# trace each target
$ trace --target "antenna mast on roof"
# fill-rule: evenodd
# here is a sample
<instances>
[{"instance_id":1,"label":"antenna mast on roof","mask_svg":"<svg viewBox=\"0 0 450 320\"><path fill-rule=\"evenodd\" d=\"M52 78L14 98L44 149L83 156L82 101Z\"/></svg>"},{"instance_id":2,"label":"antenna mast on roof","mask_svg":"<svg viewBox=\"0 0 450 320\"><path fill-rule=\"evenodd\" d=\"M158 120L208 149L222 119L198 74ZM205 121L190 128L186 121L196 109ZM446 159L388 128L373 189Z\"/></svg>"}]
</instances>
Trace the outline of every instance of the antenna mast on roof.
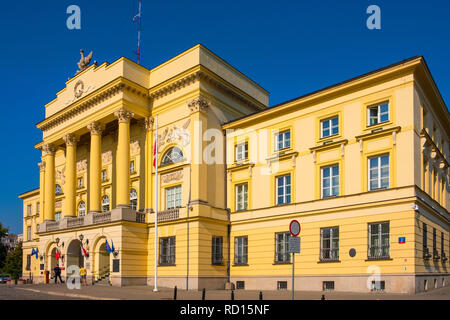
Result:
<instances>
[{"instance_id":1,"label":"antenna mast on roof","mask_svg":"<svg viewBox=\"0 0 450 320\"><path fill-rule=\"evenodd\" d=\"M133 22L139 21L138 22L138 37L137 48L137 52L135 52L137 55L137 63L140 64L140 42L141 24L141 0L139 0L139 9L138 14L133 17Z\"/></svg>"}]
</instances>

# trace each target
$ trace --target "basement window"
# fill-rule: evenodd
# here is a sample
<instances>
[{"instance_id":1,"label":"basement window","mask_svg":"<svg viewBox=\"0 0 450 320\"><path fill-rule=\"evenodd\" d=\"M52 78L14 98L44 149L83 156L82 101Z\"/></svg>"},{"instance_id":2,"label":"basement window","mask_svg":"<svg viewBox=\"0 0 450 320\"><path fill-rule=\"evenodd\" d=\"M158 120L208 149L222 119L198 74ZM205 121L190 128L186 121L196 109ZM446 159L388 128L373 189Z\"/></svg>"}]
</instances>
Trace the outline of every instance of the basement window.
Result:
<instances>
[{"instance_id":1,"label":"basement window","mask_svg":"<svg viewBox=\"0 0 450 320\"><path fill-rule=\"evenodd\" d=\"M384 291L385 289L385 281L372 281L371 291Z\"/></svg>"},{"instance_id":2,"label":"basement window","mask_svg":"<svg viewBox=\"0 0 450 320\"><path fill-rule=\"evenodd\" d=\"M287 281L278 281L277 284L277 290L287 290Z\"/></svg>"},{"instance_id":3,"label":"basement window","mask_svg":"<svg viewBox=\"0 0 450 320\"><path fill-rule=\"evenodd\" d=\"M236 289L245 289L245 281L236 281Z\"/></svg>"},{"instance_id":4,"label":"basement window","mask_svg":"<svg viewBox=\"0 0 450 320\"><path fill-rule=\"evenodd\" d=\"M335 287L335 285L334 281L323 281L323 291L333 291Z\"/></svg>"}]
</instances>

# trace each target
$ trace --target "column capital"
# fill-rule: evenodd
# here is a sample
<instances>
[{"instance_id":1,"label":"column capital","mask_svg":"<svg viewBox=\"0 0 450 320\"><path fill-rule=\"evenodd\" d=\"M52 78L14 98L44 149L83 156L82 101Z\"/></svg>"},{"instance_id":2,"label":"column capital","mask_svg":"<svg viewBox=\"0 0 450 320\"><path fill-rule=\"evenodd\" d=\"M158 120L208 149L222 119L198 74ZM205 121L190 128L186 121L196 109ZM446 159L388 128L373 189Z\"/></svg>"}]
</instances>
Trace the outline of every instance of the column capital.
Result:
<instances>
[{"instance_id":1,"label":"column capital","mask_svg":"<svg viewBox=\"0 0 450 320\"><path fill-rule=\"evenodd\" d=\"M194 99L187 102L187 104L192 114L193 113L199 111L206 112L210 106L210 102L202 97L198 97Z\"/></svg>"},{"instance_id":2,"label":"column capital","mask_svg":"<svg viewBox=\"0 0 450 320\"><path fill-rule=\"evenodd\" d=\"M71 146L75 146L79 140L79 139L76 135L72 134L67 134L63 136L63 139L66 144L66 145Z\"/></svg>"},{"instance_id":3,"label":"column capital","mask_svg":"<svg viewBox=\"0 0 450 320\"><path fill-rule=\"evenodd\" d=\"M56 147L54 145L50 144L47 143L42 146L42 150L44 153L44 155L54 155L56 152Z\"/></svg>"},{"instance_id":4,"label":"column capital","mask_svg":"<svg viewBox=\"0 0 450 320\"><path fill-rule=\"evenodd\" d=\"M153 130L154 122L154 118L152 117L146 117L144 120L144 128L148 131Z\"/></svg>"},{"instance_id":5,"label":"column capital","mask_svg":"<svg viewBox=\"0 0 450 320\"><path fill-rule=\"evenodd\" d=\"M41 162L39 162L38 165L40 169L40 171L44 171L45 169L45 162L43 161Z\"/></svg>"},{"instance_id":6,"label":"column capital","mask_svg":"<svg viewBox=\"0 0 450 320\"><path fill-rule=\"evenodd\" d=\"M118 118L119 123L122 122L126 122L126 123L130 122L130 119L134 117L134 113L124 108L121 108L113 113L116 118Z\"/></svg>"},{"instance_id":7,"label":"column capital","mask_svg":"<svg viewBox=\"0 0 450 320\"><path fill-rule=\"evenodd\" d=\"M97 121L95 121L93 122L88 124L87 128L93 136L94 135L101 135L104 129L104 124L101 123Z\"/></svg>"}]
</instances>

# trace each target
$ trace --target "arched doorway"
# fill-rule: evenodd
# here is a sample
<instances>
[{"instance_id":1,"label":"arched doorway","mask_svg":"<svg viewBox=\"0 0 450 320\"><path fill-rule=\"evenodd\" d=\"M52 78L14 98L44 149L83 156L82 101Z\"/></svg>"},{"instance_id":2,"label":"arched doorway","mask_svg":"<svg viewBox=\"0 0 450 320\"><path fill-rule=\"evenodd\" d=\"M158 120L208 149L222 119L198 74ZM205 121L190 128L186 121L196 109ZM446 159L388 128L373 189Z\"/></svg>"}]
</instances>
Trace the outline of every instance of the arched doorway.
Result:
<instances>
[{"instance_id":1,"label":"arched doorway","mask_svg":"<svg viewBox=\"0 0 450 320\"><path fill-rule=\"evenodd\" d=\"M50 269L49 267L50 272L57 266L55 265L59 263L56 258L56 253L57 249L55 246L51 251L49 259L50 263Z\"/></svg>"},{"instance_id":2,"label":"arched doorway","mask_svg":"<svg viewBox=\"0 0 450 320\"><path fill-rule=\"evenodd\" d=\"M69 267L73 265L80 267L84 266L84 258L81 254L81 243L80 241L75 239L71 241L68 247L67 251L67 255L66 259L67 263L67 267Z\"/></svg>"},{"instance_id":3,"label":"arched doorway","mask_svg":"<svg viewBox=\"0 0 450 320\"><path fill-rule=\"evenodd\" d=\"M109 276L110 270L110 255L105 249L105 243L102 243L99 249L98 260L99 258L98 265L98 276L100 279Z\"/></svg>"}]
</instances>

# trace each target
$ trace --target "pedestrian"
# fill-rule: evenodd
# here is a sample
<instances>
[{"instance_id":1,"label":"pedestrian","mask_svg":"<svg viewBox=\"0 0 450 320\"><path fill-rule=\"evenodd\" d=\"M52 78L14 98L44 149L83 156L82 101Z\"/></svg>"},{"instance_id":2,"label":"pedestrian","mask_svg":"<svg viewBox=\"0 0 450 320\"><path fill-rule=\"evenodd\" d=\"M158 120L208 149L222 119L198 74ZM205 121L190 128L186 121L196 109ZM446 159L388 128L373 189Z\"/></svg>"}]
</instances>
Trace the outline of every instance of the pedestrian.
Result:
<instances>
[{"instance_id":1,"label":"pedestrian","mask_svg":"<svg viewBox=\"0 0 450 320\"><path fill-rule=\"evenodd\" d=\"M87 272L85 268L84 267L83 265L80 269L81 284L85 283L84 284L86 287L87 285L86 276Z\"/></svg>"},{"instance_id":2,"label":"pedestrian","mask_svg":"<svg viewBox=\"0 0 450 320\"><path fill-rule=\"evenodd\" d=\"M57 284L57 280L59 276L59 278L60 282L63 283L61 276L61 270L59 266L59 265L58 263L54 269L53 268L55 280L55 284Z\"/></svg>"}]
</instances>

